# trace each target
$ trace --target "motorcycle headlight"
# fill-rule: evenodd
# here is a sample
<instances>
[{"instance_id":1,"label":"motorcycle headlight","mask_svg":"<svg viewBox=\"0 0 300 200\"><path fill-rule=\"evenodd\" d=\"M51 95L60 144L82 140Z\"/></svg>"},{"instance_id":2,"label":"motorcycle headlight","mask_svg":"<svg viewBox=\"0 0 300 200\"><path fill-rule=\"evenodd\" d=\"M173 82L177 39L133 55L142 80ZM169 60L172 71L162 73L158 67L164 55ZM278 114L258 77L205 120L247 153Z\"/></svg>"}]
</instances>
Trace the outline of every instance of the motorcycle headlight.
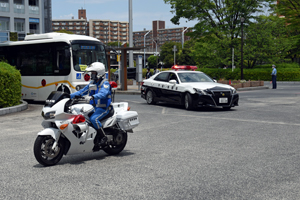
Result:
<instances>
[{"instance_id":1,"label":"motorcycle headlight","mask_svg":"<svg viewBox=\"0 0 300 200\"><path fill-rule=\"evenodd\" d=\"M55 117L55 111L50 111L52 112L48 112L44 114L44 112L42 112L42 115L45 120L50 119L56 118Z\"/></svg>"},{"instance_id":2,"label":"motorcycle headlight","mask_svg":"<svg viewBox=\"0 0 300 200\"><path fill-rule=\"evenodd\" d=\"M208 94L203 90L195 88L193 88L197 94L198 93L204 95Z\"/></svg>"}]
</instances>

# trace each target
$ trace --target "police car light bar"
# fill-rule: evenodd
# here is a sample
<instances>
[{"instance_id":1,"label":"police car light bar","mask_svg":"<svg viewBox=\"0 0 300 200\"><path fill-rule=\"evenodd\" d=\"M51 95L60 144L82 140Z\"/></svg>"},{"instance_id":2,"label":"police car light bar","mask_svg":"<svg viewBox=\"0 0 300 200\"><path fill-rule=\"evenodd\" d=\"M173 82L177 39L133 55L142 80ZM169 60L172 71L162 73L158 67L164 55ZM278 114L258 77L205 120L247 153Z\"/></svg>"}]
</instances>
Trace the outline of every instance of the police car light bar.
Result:
<instances>
[{"instance_id":1,"label":"police car light bar","mask_svg":"<svg viewBox=\"0 0 300 200\"><path fill-rule=\"evenodd\" d=\"M176 71L179 70L190 70L195 71L197 68L197 66L183 65L179 66L181 65L173 65L171 69Z\"/></svg>"}]
</instances>

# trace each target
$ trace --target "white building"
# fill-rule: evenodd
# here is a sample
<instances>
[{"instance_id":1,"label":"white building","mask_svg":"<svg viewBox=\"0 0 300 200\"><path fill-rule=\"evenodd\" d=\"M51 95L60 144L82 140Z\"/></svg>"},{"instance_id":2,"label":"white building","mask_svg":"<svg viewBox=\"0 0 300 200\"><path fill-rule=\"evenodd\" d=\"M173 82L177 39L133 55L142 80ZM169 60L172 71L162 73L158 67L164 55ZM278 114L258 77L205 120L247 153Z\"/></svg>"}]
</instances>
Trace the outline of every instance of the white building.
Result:
<instances>
[{"instance_id":1,"label":"white building","mask_svg":"<svg viewBox=\"0 0 300 200\"><path fill-rule=\"evenodd\" d=\"M17 33L18 40L23 40L26 34L32 33L44 33L52 31L52 19L51 0L0 0L0 42L6 41L10 41L10 34L14 32Z\"/></svg>"}]
</instances>

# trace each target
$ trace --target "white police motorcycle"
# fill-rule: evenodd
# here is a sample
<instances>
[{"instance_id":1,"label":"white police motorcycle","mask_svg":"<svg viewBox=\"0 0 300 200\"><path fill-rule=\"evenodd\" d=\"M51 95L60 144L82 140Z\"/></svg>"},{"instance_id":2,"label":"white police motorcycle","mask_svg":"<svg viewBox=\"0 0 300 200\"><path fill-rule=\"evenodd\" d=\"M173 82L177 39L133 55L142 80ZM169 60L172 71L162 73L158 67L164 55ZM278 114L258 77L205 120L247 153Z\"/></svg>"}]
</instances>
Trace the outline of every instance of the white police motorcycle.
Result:
<instances>
[{"instance_id":1,"label":"white police motorcycle","mask_svg":"<svg viewBox=\"0 0 300 200\"><path fill-rule=\"evenodd\" d=\"M34 154L37 161L44 166L51 166L57 164L64 155L68 155L91 152L102 150L111 155L119 154L125 147L127 142L127 132L133 132L132 129L138 126L139 122L137 111L129 111L130 108L127 102L112 103L110 107L110 113L101 120L103 133L107 136L108 140L105 146L99 146L100 139L89 118L93 113L94 109L92 105L85 103L77 103L82 98L78 96L71 100L69 94L58 91L53 91L48 97L42 110L42 115L44 119L42 123L44 130L38 133L34 145ZM96 86L94 85L90 85L90 89Z\"/></svg>"}]
</instances>

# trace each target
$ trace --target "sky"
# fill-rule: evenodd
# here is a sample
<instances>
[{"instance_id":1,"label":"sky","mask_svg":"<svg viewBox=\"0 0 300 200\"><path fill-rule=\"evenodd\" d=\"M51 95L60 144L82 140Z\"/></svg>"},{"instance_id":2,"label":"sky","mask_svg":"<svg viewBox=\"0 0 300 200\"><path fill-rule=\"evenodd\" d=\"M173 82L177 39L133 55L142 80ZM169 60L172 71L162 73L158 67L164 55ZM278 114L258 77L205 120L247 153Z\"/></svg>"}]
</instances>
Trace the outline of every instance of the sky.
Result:
<instances>
[{"instance_id":1,"label":"sky","mask_svg":"<svg viewBox=\"0 0 300 200\"><path fill-rule=\"evenodd\" d=\"M86 9L87 17L88 20L92 19L109 20L114 21L129 22L129 0L52 0L52 19L72 19L73 16L75 20L78 19L78 10L82 8ZM175 15L171 13L171 7L169 4L165 4L163 0L132 0L133 29L133 31L152 30L152 21L159 20L165 21L165 28L188 27L192 27L197 23L194 21L187 22L185 18L180 21L180 25L175 25L169 20Z\"/></svg>"}]
</instances>

